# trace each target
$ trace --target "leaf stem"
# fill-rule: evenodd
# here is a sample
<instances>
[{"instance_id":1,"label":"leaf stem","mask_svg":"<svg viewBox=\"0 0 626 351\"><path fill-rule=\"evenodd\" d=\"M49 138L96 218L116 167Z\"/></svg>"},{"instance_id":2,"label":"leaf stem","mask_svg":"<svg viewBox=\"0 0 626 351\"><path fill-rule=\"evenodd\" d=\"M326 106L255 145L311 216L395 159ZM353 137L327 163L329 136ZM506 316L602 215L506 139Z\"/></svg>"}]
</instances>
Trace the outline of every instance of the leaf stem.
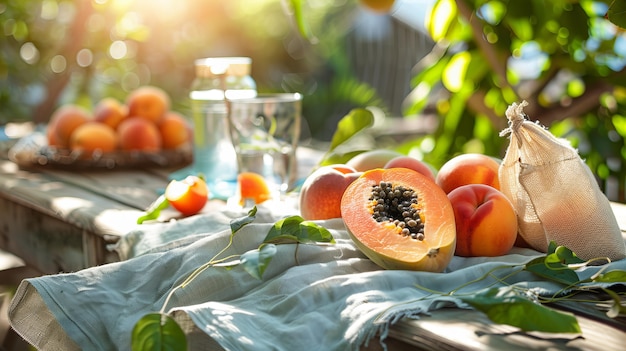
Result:
<instances>
[{"instance_id":1,"label":"leaf stem","mask_svg":"<svg viewBox=\"0 0 626 351\"><path fill-rule=\"evenodd\" d=\"M160 313L164 313L167 306L174 293L178 290L183 288L190 284L193 280L207 269L217 263L223 262L231 257L236 257L236 255L232 255L222 259L218 260L218 257L221 255L232 246L234 237L237 231L232 231L229 237L229 241L227 245L221 250L217 253L207 262L202 265L196 269L179 285L173 288L168 294L160 311Z\"/></svg>"},{"instance_id":2,"label":"leaf stem","mask_svg":"<svg viewBox=\"0 0 626 351\"><path fill-rule=\"evenodd\" d=\"M518 273L524 270L523 265L504 265L495 267L490 270L479 277L473 280L467 282L455 288L448 292L444 292L433 290L418 284L414 285L419 289L427 292L432 295L451 296L456 294L457 296L470 295L475 293L475 291L467 292L468 293L457 294L458 291L464 288L490 277L494 278L494 281L486 287L490 287L494 285L499 282L508 285L505 280ZM495 276L493 273L498 270L505 269L509 268L520 268L502 277Z\"/></svg>"},{"instance_id":3,"label":"leaf stem","mask_svg":"<svg viewBox=\"0 0 626 351\"><path fill-rule=\"evenodd\" d=\"M294 260L296 265L299 266L300 264L298 258L298 253L300 245L299 241L298 243L297 241L296 246L294 252Z\"/></svg>"},{"instance_id":4,"label":"leaf stem","mask_svg":"<svg viewBox=\"0 0 626 351\"><path fill-rule=\"evenodd\" d=\"M491 286L498 282L503 282L510 277L524 270L523 266L517 265L503 265L501 266L495 267L476 279L467 282L463 284L449 292L449 295L453 295L459 290L483 280L487 278L487 277L491 277L495 279L495 281L487 286ZM501 278L494 275L493 273L498 270L506 269L509 268L519 268L519 269L508 274Z\"/></svg>"}]
</instances>

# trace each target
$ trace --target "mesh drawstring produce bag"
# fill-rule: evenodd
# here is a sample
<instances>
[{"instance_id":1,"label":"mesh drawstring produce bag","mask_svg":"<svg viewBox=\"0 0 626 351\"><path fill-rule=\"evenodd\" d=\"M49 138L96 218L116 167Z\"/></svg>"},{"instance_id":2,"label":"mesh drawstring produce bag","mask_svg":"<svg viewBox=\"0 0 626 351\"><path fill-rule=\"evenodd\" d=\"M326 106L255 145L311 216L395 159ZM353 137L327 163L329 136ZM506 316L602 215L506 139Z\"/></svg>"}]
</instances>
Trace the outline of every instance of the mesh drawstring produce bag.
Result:
<instances>
[{"instance_id":1,"label":"mesh drawstring produce bag","mask_svg":"<svg viewBox=\"0 0 626 351\"><path fill-rule=\"evenodd\" d=\"M524 100L521 104L514 103L505 111L510 126L501 132L501 137L510 133L510 142L500 167L499 174L501 190L512 202L517 212L519 227L519 235L534 249L546 252L550 241L554 241L558 245L566 246L582 259L586 260L603 257L618 260L626 257L626 247L616 219L607 198L602 192L590 169L566 140L557 138L542 126L526 119L523 109L528 103Z\"/></svg>"}]
</instances>

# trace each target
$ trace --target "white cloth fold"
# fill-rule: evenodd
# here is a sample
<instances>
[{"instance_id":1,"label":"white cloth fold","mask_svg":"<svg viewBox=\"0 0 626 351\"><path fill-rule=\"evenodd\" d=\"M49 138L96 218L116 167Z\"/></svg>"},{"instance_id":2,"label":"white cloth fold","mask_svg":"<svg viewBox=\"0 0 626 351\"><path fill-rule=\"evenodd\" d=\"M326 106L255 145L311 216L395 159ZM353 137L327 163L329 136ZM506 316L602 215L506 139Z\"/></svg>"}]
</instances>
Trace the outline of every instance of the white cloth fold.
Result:
<instances>
[{"instance_id":1,"label":"white cloth fold","mask_svg":"<svg viewBox=\"0 0 626 351\"><path fill-rule=\"evenodd\" d=\"M265 272L262 280L255 279L239 267L229 270L218 267L209 268L186 287L176 291L166 308L186 332L192 350L354 350L377 339L383 342L390 324L404 317L417 318L421 314L446 306L466 307L456 298L432 295L416 286L423 286L436 291L450 291L500 265L523 263L540 254L529 249L516 249L509 255L492 258L454 258L445 273L437 273L382 270L365 257L353 244L340 219L317 222L330 230L337 243L333 245L278 245L278 251ZM198 228L189 228L193 241L183 238L164 241L163 246L149 250L125 261L92 268L73 273L47 276L25 280L19 287L10 307L10 318L15 331L39 349L130 350L132 326L145 314L160 310L170 290L227 245L230 233L222 224L214 226L199 218L180 225L201 225L207 228L221 228L217 231L204 233ZM247 225L234 236L233 246L223 255L238 254L257 248L277 218L267 213L260 213L265 220ZM492 279L486 279L464 289L478 290L494 283ZM530 274L519 274L510 283L538 280ZM555 292L559 286L541 283L541 288ZM626 260L612 263L617 268L626 270ZM599 268L590 267L585 270L589 275ZM503 276L512 270L504 269L497 273Z\"/></svg>"}]
</instances>

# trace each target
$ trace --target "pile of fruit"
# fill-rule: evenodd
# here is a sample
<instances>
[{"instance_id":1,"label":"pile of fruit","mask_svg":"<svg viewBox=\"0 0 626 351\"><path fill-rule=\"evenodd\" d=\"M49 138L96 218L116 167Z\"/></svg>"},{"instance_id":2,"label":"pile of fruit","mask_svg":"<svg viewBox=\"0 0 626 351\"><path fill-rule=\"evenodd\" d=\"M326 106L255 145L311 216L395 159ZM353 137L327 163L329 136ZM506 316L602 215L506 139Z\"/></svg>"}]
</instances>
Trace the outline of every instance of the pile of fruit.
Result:
<instances>
[{"instance_id":1,"label":"pile of fruit","mask_svg":"<svg viewBox=\"0 0 626 351\"><path fill-rule=\"evenodd\" d=\"M300 215L307 220L343 219L347 229L358 248L383 268L419 270L441 272L446 268L453 256L498 256L507 254L516 243L523 244L517 237L518 227L515 209L506 196L499 189L499 159L480 154L463 154L450 159L437 171L431 166L415 158L387 150L375 150L359 154L346 163L320 167L307 177L300 191ZM199 212L209 198L206 184L195 176L181 182L172 180L165 194L171 205L184 215L191 215ZM253 173L239 174L238 191L240 199L251 199L258 205L269 199L269 192L263 178Z\"/></svg>"},{"instance_id":2,"label":"pile of fruit","mask_svg":"<svg viewBox=\"0 0 626 351\"><path fill-rule=\"evenodd\" d=\"M94 154L100 155L116 151L159 152L163 150L172 150L191 146L192 134L189 124L182 115L170 109L170 99L167 93L158 87L150 86L142 86L131 92L124 103L110 97L106 97L99 101L92 111L73 104L67 104L60 107L53 113L49 122L46 135L49 147L79 154L84 158L94 157Z\"/></svg>"},{"instance_id":3,"label":"pile of fruit","mask_svg":"<svg viewBox=\"0 0 626 351\"><path fill-rule=\"evenodd\" d=\"M415 158L387 150L375 150L359 154L344 164L324 166L317 169L305 181L300 192L300 209L302 217L309 220L319 220L341 217L356 246L381 267L389 269L407 269L440 272L446 268L453 256L497 256L507 254L516 243L518 227L515 209L506 196L500 191L498 174L501 160L481 154L463 154L450 159L437 171L431 166Z\"/></svg>"},{"instance_id":4,"label":"pile of fruit","mask_svg":"<svg viewBox=\"0 0 626 351\"><path fill-rule=\"evenodd\" d=\"M150 205L145 214L141 215L137 222L140 224L148 220L157 220L160 214L160 211L170 206L179 212L182 216L189 216L197 214L201 212L211 198L210 190L205 180L202 176L190 175L181 180L171 180L166 187L165 192ZM263 203L271 198L271 194L266 181L261 175L250 172L241 172L237 178L237 186L236 199L240 206L244 206Z\"/></svg>"}]
</instances>

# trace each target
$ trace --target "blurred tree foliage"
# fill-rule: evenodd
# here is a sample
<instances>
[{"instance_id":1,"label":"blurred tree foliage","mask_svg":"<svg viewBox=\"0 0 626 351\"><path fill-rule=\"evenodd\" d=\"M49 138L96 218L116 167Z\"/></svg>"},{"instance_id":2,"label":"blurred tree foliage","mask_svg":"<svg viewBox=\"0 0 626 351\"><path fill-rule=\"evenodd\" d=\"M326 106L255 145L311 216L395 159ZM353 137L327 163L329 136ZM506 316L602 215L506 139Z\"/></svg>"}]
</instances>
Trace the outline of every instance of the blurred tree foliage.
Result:
<instances>
[{"instance_id":1,"label":"blurred tree foliage","mask_svg":"<svg viewBox=\"0 0 626 351\"><path fill-rule=\"evenodd\" d=\"M188 88L194 77L193 61L198 58L212 56L251 56L253 60L253 73L261 89L278 91L283 83L281 72L300 74L319 64L313 54L307 62L308 47L293 31L291 21L277 1L259 1L248 3L243 1L191 0L185 1L163 0L154 1L144 0L129 1L113 0L12 0L0 6L0 26L3 30L0 45L3 57L0 63L0 76L5 83L0 89L0 98L4 107L0 116L0 122L33 118L38 122L45 121L53 106L66 102L76 102L83 105L91 105L102 96L112 96L123 100L130 90L145 84L157 85L169 92L175 102L184 103Z\"/></svg>"},{"instance_id":2,"label":"blurred tree foliage","mask_svg":"<svg viewBox=\"0 0 626 351\"><path fill-rule=\"evenodd\" d=\"M330 113L346 114L353 107L380 104L371 88L359 82L345 67L345 55L332 44L345 32L340 23L332 24L333 14L343 13L345 18L356 5L356 1L340 2L329 0L316 1L315 7L308 8L311 27L326 27L322 45L316 45L299 35L288 3L277 0L184 0L10 0L0 4L0 125L13 121L46 122L54 108L63 103L74 102L89 108L106 95L123 100L131 89L147 84L159 86L170 94L177 110L187 112L187 93L195 74L193 64L196 58L215 56L249 56L253 59L252 72L260 91L298 91L305 94L305 114L314 133ZM321 106L334 106L341 112L334 112Z\"/></svg>"},{"instance_id":3,"label":"blurred tree foliage","mask_svg":"<svg viewBox=\"0 0 626 351\"><path fill-rule=\"evenodd\" d=\"M410 112L418 112L432 103L442 120L436 134L411 143L405 147L421 149L425 159L438 166L455 154L463 152L480 152L501 157L509 140L499 137L499 133L506 125L505 110L511 103L525 100L530 103L525 112L533 119L549 127L554 134L570 140L608 191L610 198L624 200L626 145L626 84L624 68L626 64L626 36L606 18L608 2L557 0L549 2L540 0L520 1L492 0L436 0L426 27L439 45L424 62L423 70L415 76L415 97Z\"/></svg>"},{"instance_id":4,"label":"blurred tree foliage","mask_svg":"<svg viewBox=\"0 0 626 351\"><path fill-rule=\"evenodd\" d=\"M495 0L436 0L426 25L437 46L424 61L414 80L413 101L406 115L418 114L428 106L433 106L440 117L439 129L432 135L413 140L399 147L405 151L417 153L437 167L457 153L477 152L503 157L508 140L498 135L506 126L505 110L511 103L526 100L530 104L525 111L531 120L536 120L549 127L554 134L569 139L596 175L611 199L624 201L626 146L624 142L626 135L626 35L606 18L609 2L558 0L548 2L541 0L519 1Z\"/></svg>"},{"instance_id":5,"label":"blurred tree foliage","mask_svg":"<svg viewBox=\"0 0 626 351\"><path fill-rule=\"evenodd\" d=\"M502 158L509 141L498 135L507 125L505 110L512 102L529 101L526 114L549 128L555 135L566 138L577 148L611 199L624 201L626 177L626 146L624 142L626 135L626 35L623 31L625 6L623 1L569 0L531 0L525 1L503 0L435 0L425 25L437 47L416 67L413 83L414 89L409 98L411 103L404 113L410 119L432 108L440 118L439 127L433 134L419 137L397 147L401 151L415 155L438 167L458 153L477 152ZM300 6L302 0L291 0L294 6ZM301 31L304 37L310 36L312 31Z\"/></svg>"}]
</instances>

